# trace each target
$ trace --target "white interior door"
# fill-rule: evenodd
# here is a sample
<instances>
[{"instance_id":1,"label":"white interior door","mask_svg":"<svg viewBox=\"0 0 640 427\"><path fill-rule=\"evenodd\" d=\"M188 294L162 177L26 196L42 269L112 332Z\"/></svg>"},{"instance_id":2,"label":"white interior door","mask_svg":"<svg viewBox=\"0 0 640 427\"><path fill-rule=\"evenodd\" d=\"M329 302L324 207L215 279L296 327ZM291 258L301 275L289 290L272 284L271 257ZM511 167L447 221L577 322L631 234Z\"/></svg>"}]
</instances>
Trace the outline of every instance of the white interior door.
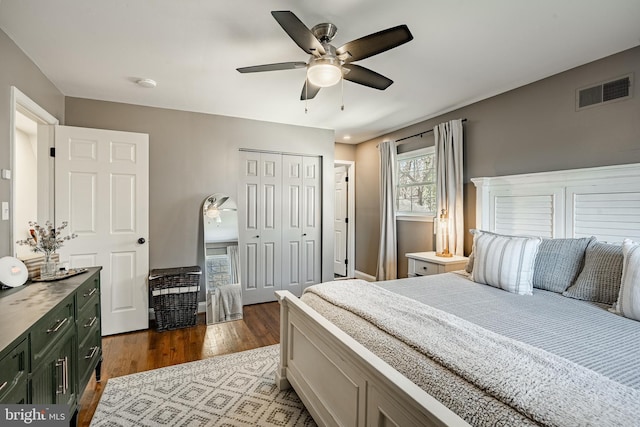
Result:
<instances>
[{"instance_id":1,"label":"white interior door","mask_svg":"<svg viewBox=\"0 0 640 427\"><path fill-rule=\"evenodd\" d=\"M102 266L101 283L102 334L107 335L148 328L148 246L145 241L148 237L148 135L135 133L61 126L55 126L55 214L56 222L69 221L69 230L79 236L66 243L60 252L61 261L68 261L72 267Z\"/></svg>"},{"instance_id":2,"label":"white interior door","mask_svg":"<svg viewBox=\"0 0 640 427\"><path fill-rule=\"evenodd\" d=\"M299 297L306 286L321 282L321 226L320 157L282 155L283 170L282 249L282 284L281 289L290 291Z\"/></svg>"},{"instance_id":3,"label":"white interior door","mask_svg":"<svg viewBox=\"0 0 640 427\"><path fill-rule=\"evenodd\" d=\"M347 175L347 166L341 165L334 168L335 180L334 220L334 274L345 277L347 274L347 265L345 261L347 260L347 231L348 226L347 221L348 204Z\"/></svg>"},{"instance_id":4,"label":"white interior door","mask_svg":"<svg viewBox=\"0 0 640 427\"><path fill-rule=\"evenodd\" d=\"M282 272L282 289L288 290L297 296L301 295L303 279L303 193L303 156L283 155L283 199L282 246L283 255L282 260L283 265Z\"/></svg>"},{"instance_id":5,"label":"white interior door","mask_svg":"<svg viewBox=\"0 0 640 427\"><path fill-rule=\"evenodd\" d=\"M320 157L303 157L303 198L302 202L303 230L302 238L303 252L302 272L303 278L303 290L308 286L321 282L321 261L322 257L321 230L322 217L321 210L321 161Z\"/></svg>"},{"instance_id":6,"label":"white interior door","mask_svg":"<svg viewBox=\"0 0 640 427\"><path fill-rule=\"evenodd\" d=\"M275 290L279 290L281 285L282 245L282 162L282 156L278 154L250 152L242 152L242 163L240 181L239 208L239 241L241 265L241 281L244 305L270 301L275 301Z\"/></svg>"}]
</instances>

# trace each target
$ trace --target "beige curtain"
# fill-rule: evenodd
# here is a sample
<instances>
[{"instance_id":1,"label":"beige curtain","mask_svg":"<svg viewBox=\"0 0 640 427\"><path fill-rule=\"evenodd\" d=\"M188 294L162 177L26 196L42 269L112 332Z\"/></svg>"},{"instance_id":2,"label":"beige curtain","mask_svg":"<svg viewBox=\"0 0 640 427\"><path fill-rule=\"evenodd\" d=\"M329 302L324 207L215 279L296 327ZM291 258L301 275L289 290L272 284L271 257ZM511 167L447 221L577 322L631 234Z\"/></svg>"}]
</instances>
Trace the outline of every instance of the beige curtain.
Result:
<instances>
[{"instance_id":1,"label":"beige curtain","mask_svg":"<svg viewBox=\"0 0 640 427\"><path fill-rule=\"evenodd\" d=\"M386 141L378 145L380 157L380 190L381 212L380 244L379 248L377 270L376 276L377 280L388 280L397 278L397 238L395 214L395 175L397 148L395 141Z\"/></svg>"},{"instance_id":2,"label":"beige curtain","mask_svg":"<svg viewBox=\"0 0 640 427\"><path fill-rule=\"evenodd\" d=\"M463 255L464 243L463 181L463 129L462 120L459 119L440 124L433 129L435 140L435 155L437 167L437 209L438 216L444 208L448 214L449 222L449 237L448 241L449 251L455 255ZM436 251L442 251L439 234L436 239ZM443 230L436 230L437 235Z\"/></svg>"}]
</instances>

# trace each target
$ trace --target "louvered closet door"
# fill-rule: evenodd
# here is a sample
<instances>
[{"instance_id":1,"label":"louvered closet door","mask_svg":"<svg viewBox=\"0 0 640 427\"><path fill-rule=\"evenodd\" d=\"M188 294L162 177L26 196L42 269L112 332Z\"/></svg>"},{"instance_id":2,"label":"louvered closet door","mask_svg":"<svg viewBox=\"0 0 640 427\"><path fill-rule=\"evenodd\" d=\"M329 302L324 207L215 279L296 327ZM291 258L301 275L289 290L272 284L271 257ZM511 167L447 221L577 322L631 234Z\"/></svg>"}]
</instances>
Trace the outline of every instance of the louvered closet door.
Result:
<instances>
[{"instance_id":1,"label":"louvered closet door","mask_svg":"<svg viewBox=\"0 0 640 427\"><path fill-rule=\"evenodd\" d=\"M274 292L281 288L281 267L282 177L282 156L277 154L250 152L241 152L242 159L239 222L240 230L241 283L243 291L243 304L251 304L276 300Z\"/></svg>"}]
</instances>

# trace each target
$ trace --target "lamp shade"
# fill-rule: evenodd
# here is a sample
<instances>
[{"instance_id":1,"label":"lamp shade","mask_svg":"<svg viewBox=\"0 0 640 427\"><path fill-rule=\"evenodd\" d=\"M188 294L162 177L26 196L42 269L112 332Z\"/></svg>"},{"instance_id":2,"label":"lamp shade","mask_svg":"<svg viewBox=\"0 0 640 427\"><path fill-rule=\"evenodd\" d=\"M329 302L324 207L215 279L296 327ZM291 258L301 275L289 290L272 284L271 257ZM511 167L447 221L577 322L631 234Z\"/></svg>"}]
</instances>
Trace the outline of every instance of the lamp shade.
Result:
<instances>
[{"instance_id":1,"label":"lamp shade","mask_svg":"<svg viewBox=\"0 0 640 427\"><path fill-rule=\"evenodd\" d=\"M319 87L327 87L332 86L338 83L342 77L342 72L339 66L330 62L317 62L309 67L307 73L307 78L312 85Z\"/></svg>"},{"instance_id":2,"label":"lamp shade","mask_svg":"<svg viewBox=\"0 0 640 427\"><path fill-rule=\"evenodd\" d=\"M28 280L28 271L26 266L20 259L13 257L7 256L0 259L0 283L9 287L15 287L23 285Z\"/></svg>"}]
</instances>

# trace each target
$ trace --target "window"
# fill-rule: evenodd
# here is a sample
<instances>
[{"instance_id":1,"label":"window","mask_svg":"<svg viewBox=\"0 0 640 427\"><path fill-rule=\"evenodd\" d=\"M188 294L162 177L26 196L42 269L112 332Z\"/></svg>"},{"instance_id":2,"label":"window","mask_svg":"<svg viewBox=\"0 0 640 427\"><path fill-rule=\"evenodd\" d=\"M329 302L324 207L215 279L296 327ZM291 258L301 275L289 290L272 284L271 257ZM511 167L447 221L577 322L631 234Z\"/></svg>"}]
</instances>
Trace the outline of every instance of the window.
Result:
<instances>
[{"instance_id":1,"label":"window","mask_svg":"<svg viewBox=\"0 0 640 427\"><path fill-rule=\"evenodd\" d=\"M397 176L396 201L397 214L401 216L413 216L432 217L436 215L436 175L435 152L434 147L430 147L405 153L398 154L396 172Z\"/></svg>"}]
</instances>

